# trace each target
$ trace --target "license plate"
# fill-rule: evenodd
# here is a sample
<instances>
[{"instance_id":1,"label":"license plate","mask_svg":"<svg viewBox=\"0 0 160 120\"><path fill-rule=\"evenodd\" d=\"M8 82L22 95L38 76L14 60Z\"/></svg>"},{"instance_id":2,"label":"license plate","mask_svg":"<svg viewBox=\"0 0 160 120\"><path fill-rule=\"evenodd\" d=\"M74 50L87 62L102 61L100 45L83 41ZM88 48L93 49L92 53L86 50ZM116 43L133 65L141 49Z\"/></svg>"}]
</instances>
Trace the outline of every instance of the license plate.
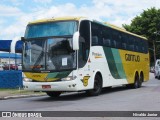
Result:
<instances>
[{"instance_id":1,"label":"license plate","mask_svg":"<svg viewBox=\"0 0 160 120\"><path fill-rule=\"evenodd\" d=\"M42 89L50 89L51 87L51 85L42 85Z\"/></svg>"}]
</instances>

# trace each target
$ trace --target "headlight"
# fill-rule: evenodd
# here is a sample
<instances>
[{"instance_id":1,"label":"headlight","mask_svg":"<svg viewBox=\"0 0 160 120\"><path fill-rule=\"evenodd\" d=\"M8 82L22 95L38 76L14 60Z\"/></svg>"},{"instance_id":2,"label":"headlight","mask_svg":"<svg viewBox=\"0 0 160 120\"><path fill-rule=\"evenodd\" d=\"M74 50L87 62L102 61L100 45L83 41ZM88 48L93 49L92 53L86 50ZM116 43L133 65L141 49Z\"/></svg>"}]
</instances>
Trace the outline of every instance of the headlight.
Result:
<instances>
[{"instance_id":1,"label":"headlight","mask_svg":"<svg viewBox=\"0 0 160 120\"><path fill-rule=\"evenodd\" d=\"M32 79L24 77L23 80L23 81L28 82L32 82Z\"/></svg>"},{"instance_id":2,"label":"headlight","mask_svg":"<svg viewBox=\"0 0 160 120\"><path fill-rule=\"evenodd\" d=\"M76 76L69 76L65 78L60 79L64 81L68 81L73 80L77 78Z\"/></svg>"}]
</instances>

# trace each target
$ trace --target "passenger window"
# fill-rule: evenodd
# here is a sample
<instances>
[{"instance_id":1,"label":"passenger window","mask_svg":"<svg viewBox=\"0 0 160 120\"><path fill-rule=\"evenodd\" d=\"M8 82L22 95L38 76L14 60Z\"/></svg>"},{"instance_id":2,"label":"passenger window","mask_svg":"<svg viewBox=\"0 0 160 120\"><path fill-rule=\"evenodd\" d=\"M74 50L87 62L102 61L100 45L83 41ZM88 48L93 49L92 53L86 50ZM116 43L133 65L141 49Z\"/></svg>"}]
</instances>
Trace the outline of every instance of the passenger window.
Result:
<instances>
[{"instance_id":1,"label":"passenger window","mask_svg":"<svg viewBox=\"0 0 160 120\"><path fill-rule=\"evenodd\" d=\"M124 33L122 33L122 38L121 39L122 45L122 49L127 49L127 41L126 37Z\"/></svg>"},{"instance_id":2,"label":"passenger window","mask_svg":"<svg viewBox=\"0 0 160 120\"><path fill-rule=\"evenodd\" d=\"M103 35L103 28L102 30L103 26L96 23L91 22L93 23L91 23L92 37L92 43L93 47L95 45L103 45L103 38L102 33Z\"/></svg>"},{"instance_id":3,"label":"passenger window","mask_svg":"<svg viewBox=\"0 0 160 120\"><path fill-rule=\"evenodd\" d=\"M111 46L111 41L112 40L108 39L103 38L103 42L104 46Z\"/></svg>"},{"instance_id":4,"label":"passenger window","mask_svg":"<svg viewBox=\"0 0 160 120\"><path fill-rule=\"evenodd\" d=\"M96 36L92 36L92 45L98 45L98 37Z\"/></svg>"},{"instance_id":5,"label":"passenger window","mask_svg":"<svg viewBox=\"0 0 160 120\"><path fill-rule=\"evenodd\" d=\"M109 46L110 48L111 44L111 29L107 27L103 27L102 38L103 36L103 45L105 46Z\"/></svg>"}]
</instances>

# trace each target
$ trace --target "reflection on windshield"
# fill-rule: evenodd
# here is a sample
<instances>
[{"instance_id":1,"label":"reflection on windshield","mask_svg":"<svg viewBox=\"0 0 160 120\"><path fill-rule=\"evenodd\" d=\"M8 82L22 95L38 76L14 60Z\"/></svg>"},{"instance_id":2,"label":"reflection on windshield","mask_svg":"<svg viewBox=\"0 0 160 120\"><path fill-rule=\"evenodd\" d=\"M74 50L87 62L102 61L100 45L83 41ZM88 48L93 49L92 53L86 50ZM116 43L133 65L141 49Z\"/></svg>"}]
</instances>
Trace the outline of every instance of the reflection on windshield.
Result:
<instances>
[{"instance_id":1,"label":"reflection on windshield","mask_svg":"<svg viewBox=\"0 0 160 120\"><path fill-rule=\"evenodd\" d=\"M37 40L36 41L34 40L32 41L25 42L24 58L25 68L28 69L37 69L37 68L42 70L45 69L45 65L44 60L45 60L44 55L44 45L45 41ZM39 66L40 65L42 66Z\"/></svg>"},{"instance_id":2,"label":"reflection on windshield","mask_svg":"<svg viewBox=\"0 0 160 120\"><path fill-rule=\"evenodd\" d=\"M75 53L71 48L70 43L71 39L66 39L59 38L55 39L48 39L47 46L48 44L48 50L47 50L48 52L47 57L48 55L47 64L47 69L53 69L51 68L58 69L70 69L75 68L75 63L74 65L75 61L74 62L75 58Z\"/></svg>"},{"instance_id":3,"label":"reflection on windshield","mask_svg":"<svg viewBox=\"0 0 160 120\"><path fill-rule=\"evenodd\" d=\"M62 21L58 22L51 22L47 23L35 24L28 25L25 33L25 38L28 38L26 39L31 38L43 37L56 36L71 36L73 35L76 30L77 32L77 22L75 21Z\"/></svg>"},{"instance_id":4,"label":"reflection on windshield","mask_svg":"<svg viewBox=\"0 0 160 120\"><path fill-rule=\"evenodd\" d=\"M24 59L23 61L24 65L24 69L29 70L60 70L71 69L76 68L76 58L75 51L72 50L71 41L73 40L70 38L51 38L47 39L37 39L25 42L24 49Z\"/></svg>"}]
</instances>

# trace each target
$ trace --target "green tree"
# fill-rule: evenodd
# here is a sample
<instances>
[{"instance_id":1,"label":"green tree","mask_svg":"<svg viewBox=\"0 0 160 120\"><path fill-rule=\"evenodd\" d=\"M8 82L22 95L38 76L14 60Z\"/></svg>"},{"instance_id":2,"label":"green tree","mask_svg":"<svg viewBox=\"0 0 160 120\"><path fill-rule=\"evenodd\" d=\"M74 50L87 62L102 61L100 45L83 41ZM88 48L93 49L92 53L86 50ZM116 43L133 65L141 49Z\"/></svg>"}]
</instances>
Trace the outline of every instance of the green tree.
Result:
<instances>
[{"instance_id":1,"label":"green tree","mask_svg":"<svg viewBox=\"0 0 160 120\"><path fill-rule=\"evenodd\" d=\"M137 16L132 20L130 25L128 25L124 24L123 27L128 31L135 33L139 35L141 35L147 38L148 40L150 52L151 62L154 62L153 49L153 45L154 41L156 45L156 58L160 58L160 43L156 42L156 41L160 41L160 35L153 34L155 33L153 32L160 31L160 9L157 9L154 7L143 11L140 15Z\"/></svg>"}]
</instances>

